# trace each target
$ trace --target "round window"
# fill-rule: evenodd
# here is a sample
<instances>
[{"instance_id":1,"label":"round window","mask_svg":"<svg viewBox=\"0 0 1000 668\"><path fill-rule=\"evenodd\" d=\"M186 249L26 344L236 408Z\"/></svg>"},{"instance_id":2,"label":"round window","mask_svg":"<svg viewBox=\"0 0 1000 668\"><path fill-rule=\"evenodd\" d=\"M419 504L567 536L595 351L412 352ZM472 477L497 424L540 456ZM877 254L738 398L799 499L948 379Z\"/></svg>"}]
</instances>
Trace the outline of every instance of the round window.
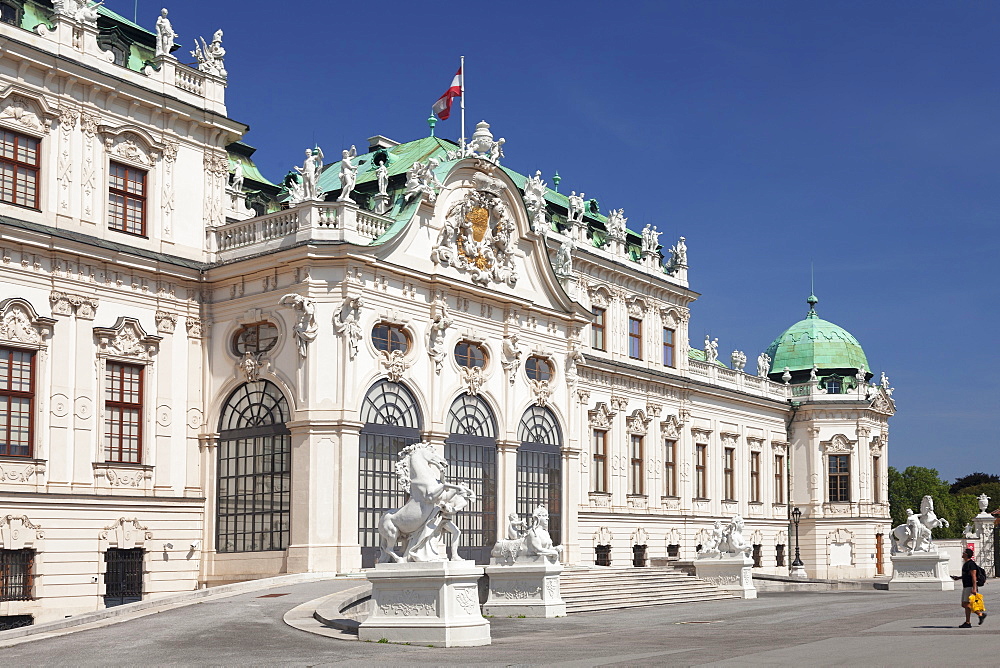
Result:
<instances>
[{"instance_id":1,"label":"round window","mask_svg":"<svg viewBox=\"0 0 1000 668\"><path fill-rule=\"evenodd\" d=\"M409 338L404 330L401 326L384 323L379 323L372 329L372 340L374 345L377 349L390 353L397 350L405 354L409 347Z\"/></svg>"},{"instance_id":2,"label":"round window","mask_svg":"<svg viewBox=\"0 0 1000 668\"><path fill-rule=\"evenodd\" d=\"M270 350L275 346L278 336L278 328L270 322L260 322L241 327L234 335L232 343L233 348L237 355L241 356L248 352L259 354Z\"/></svg>"},{"instance_id":3,"label":"round window","mask_svg":"<svg viewBox=\"0 0 1000 668\"><path fill-rule=\"evenodd\" d=\"M458 365L464 367L485 367L487 359L485 348L480 344L466 341L462 341L456 345L455 352L455 358Z\"/></svg>"},{"instance_id":4,"label":"round window","mask_svg":"<svg viewBox=\"0 0 1000 668\"><path fill-rule=\"evenodd\" d=\"M538 381L546 381L550 379L553 371L553 367L550 361L545 358L536 356L532 356L527 359L525 363L525 372L530 379Z\"/></svg>"}]
</instances>

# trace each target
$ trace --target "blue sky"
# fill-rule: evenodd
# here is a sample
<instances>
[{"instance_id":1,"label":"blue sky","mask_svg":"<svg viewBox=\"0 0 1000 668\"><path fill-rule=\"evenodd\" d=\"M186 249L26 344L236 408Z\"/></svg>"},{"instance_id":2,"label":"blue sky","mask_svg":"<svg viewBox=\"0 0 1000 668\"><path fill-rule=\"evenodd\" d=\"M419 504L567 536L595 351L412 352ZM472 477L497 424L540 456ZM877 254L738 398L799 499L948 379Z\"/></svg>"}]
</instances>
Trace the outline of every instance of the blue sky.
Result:
<instances>
[{"instance_id":1,"label":"blue sky","mask_svg":"<svg viewBox=\"0 0 1000 668\"><path fill-rule=\"evenodd\" d=\"M318 142L330 156L377 133L403 142L426 136L429 107L448 86L461 54L466 55L468 128L484 118L507 140L505 164L521 172L561 173L563 191L581 190L600 201L602 210L623 207L634 230L652 221L668 243L681 234L688 239L691 287L704 294L694 305L690 334L696 347L707 333L719 338L723 359L736 347L752 359L808 309L810 263L814 263L818 314L855 334L875 371L889 373L899 411L891 423L890 464L936 467L947 480L978 470L1000 474L1000 431L993 424L999 411L998 303L1000 119L1000 2L839 1L546 3L178 1L167 5L186 60L194 37L225 30L228 114L252 127L245 140L258 147L257 164L274 181L300 160L303 148ZM138 0L138 22L151 30L161 4ZM437 127L439 136L458 137L458 113ZM108 7L132 18L134 0L107 0Z\"/></svg>"}]
</instances>

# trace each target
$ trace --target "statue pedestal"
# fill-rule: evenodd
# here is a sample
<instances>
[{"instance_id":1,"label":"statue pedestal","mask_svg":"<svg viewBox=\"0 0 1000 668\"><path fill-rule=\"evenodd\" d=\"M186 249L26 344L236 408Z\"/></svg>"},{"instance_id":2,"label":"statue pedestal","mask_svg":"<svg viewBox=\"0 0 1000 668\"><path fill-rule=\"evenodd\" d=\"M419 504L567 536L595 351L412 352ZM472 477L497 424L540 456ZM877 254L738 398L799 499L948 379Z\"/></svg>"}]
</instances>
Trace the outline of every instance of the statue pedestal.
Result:
<instances>
[{"instance_id":1,"label":"statue pedestal","mask_svg":"<svg viewBox=\"0 0 1000 668\"><path fill-rule=\"evenodd\" d=\"M919 590L950 591L955 589L955 581L949 576L948 555L934 552L918 552L912 555L900 554L891 555L890 559L893 566L893 575L888 584L889 590Z\"/></svg>"},{"instance_id":2,"label":"statue pedestal","mask_svg":"<svg viewBox=\"0 0 1000 668\"><path fill-rule=\"evenodd\" d=\"M479 603L478 580L484 573L483 567L476 567L473 562L447 562L381 563L366 576L372 585L371 602L372 614L359 626L359 640L377 642L384 638L390 642L450 647L457 646L478 646L491 644L490 624L481 614Z\"/></svg>"},{"instance_id":3,"label":"statue pedestal","mask_svg":"<svg viewBox=\"0 0 1000 668\"><path fill-rule=\"evenodd\" d=\"M374 195L372 200L373 204L373 211L381 216L385 214L391 209L391 197L387 194L379 193Z\"/></svg>"},{"instance_id":4,"label":"statue pedestal","mask_svg":"<svg viewBox=\"0 0 1000 668\"><path fill-rule=\"evenodd\" d=\"M714 585L723 591L735 594L745 599L757 599L757 591L753 585L751 568L754 560L744 554L728 555L721 556L710 556L700 557L694 561L696 577Z\"/></svg>"},{"instance_id":5,"label":"statue pedestal","mask_svg":"<svg viewBox=\"0 0 1000 668\"><path fill-rule=\"evenodd\" d=\"M563 566L559 563L554 563L542 556L519 557L513 564L499 564L495 558L484 570L489 577L489 597L484 607L484 614L496 616L519 616L541 618L566 616L566 605L561 597L559 582Z\"/></svg>"}]
</instances>

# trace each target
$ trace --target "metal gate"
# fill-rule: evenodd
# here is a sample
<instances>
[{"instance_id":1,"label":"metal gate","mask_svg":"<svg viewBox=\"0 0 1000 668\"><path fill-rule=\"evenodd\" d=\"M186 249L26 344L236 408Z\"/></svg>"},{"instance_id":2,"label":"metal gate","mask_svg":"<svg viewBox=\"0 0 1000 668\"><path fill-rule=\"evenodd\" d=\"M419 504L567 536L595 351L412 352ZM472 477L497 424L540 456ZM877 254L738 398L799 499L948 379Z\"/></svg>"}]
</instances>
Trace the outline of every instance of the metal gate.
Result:
<instances>
[{"instance_id":1,"label":"metal gate","mask_svg":"<svg viewBox=\"0 0 1000 668\"><path fill-rule=\"evenodd\" d=\"M125 549L109 548L105 553L106 570L105 575L105 592L104 600L106 608L142 600L143 591L143 572L144 550L140 548Z\"/></svg>"},{"instance_id":2,"label":"metal gate","mask_svg":"<svg viewBox=\"0 0 1000 668\"><path fill-rule=\"evenodd\" d=\"M550 517L549 532L554 545L561 544L562 473L561 432L553 414L549 409L532 405L523 415L519 428L518 436L521 443L517 451L516 466L516 484L517 488L516 511L523 518L529 517L537 505L545 505Z\"/></svg>"},{"instance_id":3,"label":"metal gate","mask_svg":"<svg viewBox=\"0 0 1000 668\"><path fill-rule=\"evenodd\" d=\"M497 502L496 421L492 411L482 398L464 393L454 401L449 411L448 422L449 436L445 442L445 459L449 462L448 481L466 485L476 493L476 500L466 511L457 514L456 522L462 534L459 550L460 557L474 560L477 564L488 564L491 550L497 539Z\"/></svg>"},{"instance_id":4,"label":"metal gate","mask_svg":"<svg viewBox=\"0 0 1000 668\"><path fill-rule=\"evenodd\" d=\"M359 540L362 556L362 567L369 568L375 566L379 553L378 522L385 512L402 506L406 500L405 494L399 487L394 467L400 450L420 440L421 415L412 394L402 385L381 380L369 389L362 406L361 418L364 423L359 439Z\"/></svg>"}]
</instances>

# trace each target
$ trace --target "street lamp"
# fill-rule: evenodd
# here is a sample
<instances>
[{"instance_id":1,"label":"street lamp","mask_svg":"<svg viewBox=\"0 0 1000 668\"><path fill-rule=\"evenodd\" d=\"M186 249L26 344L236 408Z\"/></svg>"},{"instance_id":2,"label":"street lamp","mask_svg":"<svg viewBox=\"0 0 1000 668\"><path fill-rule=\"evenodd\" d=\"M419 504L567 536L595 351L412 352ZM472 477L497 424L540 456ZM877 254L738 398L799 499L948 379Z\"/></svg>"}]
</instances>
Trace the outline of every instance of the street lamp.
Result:
<instances>
[{"instance_id":1,"label":"street lamp","mask_svg":"<svg viewBox=\"0 0 1000 668\"><path fill-rule=\"evenodd\" d=\"M795 541L795 558L791 565L791 571L789 575L799 577L806 577L806 573L804 569L804 565L800 558L799 535L799 524L802 514L801 510L796 506L791 512L792 520L794 525Z\"/></svg>"}]
</instances>

